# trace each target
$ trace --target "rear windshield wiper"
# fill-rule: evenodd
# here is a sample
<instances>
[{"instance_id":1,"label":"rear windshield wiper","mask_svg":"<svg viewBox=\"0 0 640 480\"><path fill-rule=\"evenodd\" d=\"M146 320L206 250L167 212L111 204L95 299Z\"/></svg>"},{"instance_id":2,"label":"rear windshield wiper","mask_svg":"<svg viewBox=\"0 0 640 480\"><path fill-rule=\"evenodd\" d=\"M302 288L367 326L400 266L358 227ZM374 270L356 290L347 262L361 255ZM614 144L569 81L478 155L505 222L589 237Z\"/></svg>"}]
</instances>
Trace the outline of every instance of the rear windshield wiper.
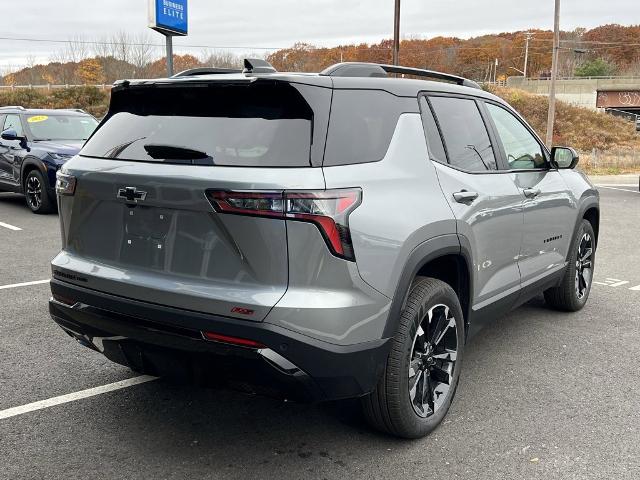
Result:
<instances>
[{"instance_id":1,"label":"rear windshield wiper","mask_svg":"<svg viewBox=\"0 0 640 480\"><path fill-rule=\"evenodd\" d=\"M143 146L148 155L154 159L166 161L170 163L180 163L198 165L214 165L213 157L204 152L184 147L170 145L156 144L148 144Z\"/></svg>"}]
</instances>

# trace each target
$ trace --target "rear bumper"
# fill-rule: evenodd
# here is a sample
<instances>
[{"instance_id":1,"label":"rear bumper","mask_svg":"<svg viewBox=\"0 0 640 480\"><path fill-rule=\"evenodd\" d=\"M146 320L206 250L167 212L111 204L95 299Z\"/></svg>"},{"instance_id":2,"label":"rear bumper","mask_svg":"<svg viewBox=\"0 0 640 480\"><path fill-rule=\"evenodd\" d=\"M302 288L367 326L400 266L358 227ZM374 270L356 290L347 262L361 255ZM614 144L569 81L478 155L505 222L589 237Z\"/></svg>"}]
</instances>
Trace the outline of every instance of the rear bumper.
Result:
<instances>
[{"instance_id":1,"label":"rear bumper","mask_svg":"<svg viewBox=\"0 0 640 480\"><path fill-rule=\"evenodd\" d=\"M59 298L71 299L76 304L69 306L52 299L49 304L50 315L64 330L85 345L102 353L113 361L152 375L168 376L183 381L205 384L225 382L250 386L256 390L282 394L290 398L306 401L319 401L358 397L371 392L381 374L388 354L389 344L387 339L353 345L342 346L323 342L272 324L245 321L156 305L102 293L53 279L51 283L52 292ZM258 341L268 348L259 349L245 348L204 340L201 331Z\"/></svg>"}]
</instances>

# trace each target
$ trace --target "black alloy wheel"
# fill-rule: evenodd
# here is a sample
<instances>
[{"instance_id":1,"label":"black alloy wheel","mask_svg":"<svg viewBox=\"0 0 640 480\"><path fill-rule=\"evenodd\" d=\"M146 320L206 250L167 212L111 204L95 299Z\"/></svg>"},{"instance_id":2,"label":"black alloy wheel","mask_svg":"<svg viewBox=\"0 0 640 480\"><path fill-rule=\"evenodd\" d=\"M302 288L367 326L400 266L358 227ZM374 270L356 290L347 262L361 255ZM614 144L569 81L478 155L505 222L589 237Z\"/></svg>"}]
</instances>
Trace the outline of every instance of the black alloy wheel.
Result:
<instances>
[{"instance_id":1,"label":"black alloy wheel","mask_svg":"<svg viewBox=\"0 0 640 480\"><path fill-rule=\"evenodd\" d=\"M39 170L32 170L27 175L24 182L24 192L26 199L27 206L36 214L44 214L52 212L55 208L55 202L51 199L47 190L43 175Z\"/></svg>"},{"instance_id":2,"label":"black alloy wheel","mask_svg":"<svg viewBox=\"0 0 640 480\"><path fill-rule=\"evenodd\" d=\"M42 195L43 191L42 184L40 180L37 175L30 174L27 178L25 186L25 190L27 202L29 207L34 211L39 210L42 204Z\"/></svg>"},{"instance_id":3,"label":"black alloy wheel","mask_svg":"<svg viewBox=\"0 0 640 480\"><path fill-rule=\"evenodd\" d=\"M584 232L582 236L578 249L576 261L575 286L578 299L582 299L587 293L590 286L593 275L593 265L592 261L593 251L593 240L591 234L588 232Z\"/></svg>"},{"instance_id":4,"label":"black alloy wheel","mask_svg":"<svg viewBox=\"0 0 640 480\"><path fill-rule=\"evenodd\" d=\"M452 385L458 347L457 340L456 321L447 305L439 304L430 308L418 329L414 340L409 367L409 394L412 405L416 414L423 418L431 416L439 410L447 399Z\"/></svg>"},{"instance_id":5,"label":"black alloy wheel","mask_svg":"<svg viewBox=\"0 0 640 480\"><path fill-rule=\"evenodd\" d=\"M577 228L567 256L567 265L562 278L558 284L544 292L544 296L548 305L559 310L573 312L582 309L588 300L593 280L596 252L596 237L592 224L584 218Z\"/></svg>"}]
</instances>

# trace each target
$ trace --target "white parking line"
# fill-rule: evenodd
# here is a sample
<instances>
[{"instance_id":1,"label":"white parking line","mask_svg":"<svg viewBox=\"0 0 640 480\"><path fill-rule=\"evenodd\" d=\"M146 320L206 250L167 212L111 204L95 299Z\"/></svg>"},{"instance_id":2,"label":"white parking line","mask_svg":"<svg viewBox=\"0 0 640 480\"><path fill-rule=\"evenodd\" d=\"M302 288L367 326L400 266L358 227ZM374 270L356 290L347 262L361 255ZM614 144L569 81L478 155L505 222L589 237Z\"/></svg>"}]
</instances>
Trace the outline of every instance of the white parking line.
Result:
<instances>
[{"instance_id":1,"label":"white parking line","mask_svg":"<svg viewBox=\"0 0 640 480\"><path fill-rule=\"evenodd\" d=\"M602 185L595 185L599 188L603 188L615 190L628 192L635 193L640 193L640 191L614 187ZM635 188L635 186L630 186L630 188Z\"/></svg>"},{"instance_id":2,"label":"white parking line","mask_svg":"<svg viewBox=\"0 0 640 480\"><path fill-rule=\"evenodd\" d=\"M143 375L125 380L68 394L8 409L0 411L0 420L62 404L71 402L114 391L136 385L152 381L157 379L157 377Z\"/></svg>"},{"instance_id":3,"label":"white parking line","mask_svg":"<svg viewBox=\"0 0 640 480\"><path fill-rule=\"evenodd\" d=\"M20 228L6 223L0 222L0 227L2 227L6 228L10 230L17 231L21 231L22 229Z\"/></svg>"},{"instance_id":4,"label":"white parking line","mask_svg":"<svg viewBox=\"0 0 640 480\"><path fill-rule=\"evenodd\" d=\"M47 279L46 280L42 280L27 282L14 284L4 285L0 285L0 290L14 288L26 286L42 284L51 282L49 281L51 280Z\"/></svg>"}]
</instances>

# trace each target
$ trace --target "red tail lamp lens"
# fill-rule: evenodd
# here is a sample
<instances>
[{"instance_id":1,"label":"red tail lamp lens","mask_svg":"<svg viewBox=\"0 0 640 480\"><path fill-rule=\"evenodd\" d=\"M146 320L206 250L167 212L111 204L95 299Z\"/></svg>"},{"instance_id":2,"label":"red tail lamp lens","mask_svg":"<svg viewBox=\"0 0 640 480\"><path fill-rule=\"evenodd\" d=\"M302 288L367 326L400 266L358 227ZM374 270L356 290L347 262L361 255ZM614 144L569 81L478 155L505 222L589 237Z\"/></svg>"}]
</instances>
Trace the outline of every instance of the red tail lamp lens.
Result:
<instances>
[{"instance_id":1,"label":"red tail lamp lens","mask_svg":"<svg viewBox=\"0 0 640 480\"><path fill-rule=\"evenodd\" d=\"M360 205L362 197L362 189L338 189L334 190L310 191L246 191L240 192L216 190L209 190L207 194L216 211L223 213L269 217L314 223L319 229L332 253L337 256L351 261L355 260L354 252L348 222L349 214Z\"/></svg>"},{"instance_id":2,"label":"red tail lamp lens","mask_svg":"<svg viewBox=\"0 0 640 480\"><path fill-rule=\"evenodd\" d=\"M216 211L223 213L227 213L264 216L283 218L283 213L284 203L283 192L263 192L259 191L247 192L235 192L216 190L210 190L207 193Z\"/></svg>"},{"instance_id":3,"label":"red tail lamp lens","mask_svg":"<svg viewBox=\"0 0 640 480\"><path fill-rule=\"evenodd\" d=\"M223 343L239 346L259 349L266 348L266 345L256 341L247 339L224 335L211 332L207 332L203 331L202 333L204 338L207 340Z\"/></svg>"}]
</instances>

